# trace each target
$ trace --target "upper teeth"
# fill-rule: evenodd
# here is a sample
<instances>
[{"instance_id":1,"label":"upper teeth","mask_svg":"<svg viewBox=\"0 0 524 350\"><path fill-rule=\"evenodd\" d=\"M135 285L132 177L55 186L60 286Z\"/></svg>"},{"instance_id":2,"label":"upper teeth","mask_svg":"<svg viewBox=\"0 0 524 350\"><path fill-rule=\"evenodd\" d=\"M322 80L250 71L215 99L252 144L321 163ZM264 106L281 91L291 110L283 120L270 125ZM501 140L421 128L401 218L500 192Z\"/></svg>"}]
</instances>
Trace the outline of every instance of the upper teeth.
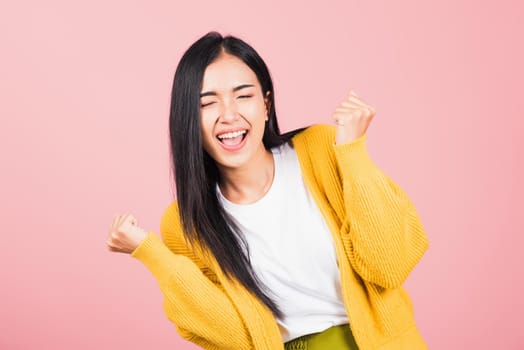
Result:
<instances>
[{"instance_id":1,"label":"upper teeth","mask_svg":"<svg viewBox=\"0 0 524 350\"><path fill-rule=\"evenodd\" d=\"M239 131L231 132L219 135L218 136L219 139L230 138L234 138L246 133L246 130L243 130Z\"/></svg>"}]
</instances>

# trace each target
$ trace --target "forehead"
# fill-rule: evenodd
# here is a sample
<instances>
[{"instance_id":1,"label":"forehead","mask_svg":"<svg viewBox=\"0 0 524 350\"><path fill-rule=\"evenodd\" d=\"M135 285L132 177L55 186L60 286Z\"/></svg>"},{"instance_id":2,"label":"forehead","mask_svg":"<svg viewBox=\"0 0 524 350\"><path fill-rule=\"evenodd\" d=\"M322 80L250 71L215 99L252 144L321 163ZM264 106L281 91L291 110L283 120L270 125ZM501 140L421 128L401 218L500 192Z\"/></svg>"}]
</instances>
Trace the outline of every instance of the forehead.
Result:
<instances>
[{"instance_id":1,"label":"forehead","mask_svg":"<svg viewBox=\"0 0 524 350\"><path fill-rule=\"evenodd\" d=\"M223 53L219 57L206 67L204 74L202 85L202 90L228 90L235 86L248 83L258 86L258 80L255 73L241 60L235 56L229 54Z\"/></svg>"}]
</instances>

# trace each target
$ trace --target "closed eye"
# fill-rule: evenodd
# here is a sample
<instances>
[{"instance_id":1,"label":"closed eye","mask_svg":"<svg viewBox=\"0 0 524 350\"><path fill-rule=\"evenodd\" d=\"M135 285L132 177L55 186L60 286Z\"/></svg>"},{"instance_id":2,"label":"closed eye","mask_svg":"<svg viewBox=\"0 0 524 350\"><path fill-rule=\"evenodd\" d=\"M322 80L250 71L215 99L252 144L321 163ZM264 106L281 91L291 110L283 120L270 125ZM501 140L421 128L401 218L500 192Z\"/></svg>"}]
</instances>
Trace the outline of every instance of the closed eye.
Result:
<instances>
[{"instance_id":1,"label":"closed eye","mask_svg":"<svg viewBox=\"0 0 524 350\"><path fill-rule=\"evenodd\" d=\"M213 102L215 101L204 104L201 105L201 108L208 106L216 102Z\"/></svg>"},{"instance_id":2,"label":"closed eye","mask_svg":"<svg viewBox=\"0 0 524 350\"><path fill-rule=\"evenodd\" d=\"M249 98L254 96L252 95L242 95L237 98Z\"/></svg>"}]
</instances>

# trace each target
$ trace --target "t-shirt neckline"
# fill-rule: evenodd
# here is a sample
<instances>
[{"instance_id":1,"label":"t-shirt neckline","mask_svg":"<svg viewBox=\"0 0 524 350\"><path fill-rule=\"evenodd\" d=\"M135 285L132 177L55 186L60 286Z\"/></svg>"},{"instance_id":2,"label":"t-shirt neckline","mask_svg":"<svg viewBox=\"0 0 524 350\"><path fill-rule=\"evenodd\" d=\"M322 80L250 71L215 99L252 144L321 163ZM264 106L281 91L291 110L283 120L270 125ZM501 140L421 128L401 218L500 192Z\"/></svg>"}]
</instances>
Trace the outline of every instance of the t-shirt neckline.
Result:
<instances>
[{"instance_id":1,"label":"t-shirt neckline","mask_svg":"<svg viewBox=\"0 0 524 350\"><path fill-rule=\"evenodd\" d=\"M250 210L263 206L266 202L270 202L272 197L274 197L275 188L277 187L280 182L280 177L281 177L279 164L281 156L280 152L282 146L272 148L271 151L273 157L274 169L273 180L267 192L260 198L256 201L252 203L242 204L232 202L225 197L221 191L217 182L216 189L219 199L223 204L225 208L233 208L238 211L239 210Z\"/></svg>"}]
</instances>

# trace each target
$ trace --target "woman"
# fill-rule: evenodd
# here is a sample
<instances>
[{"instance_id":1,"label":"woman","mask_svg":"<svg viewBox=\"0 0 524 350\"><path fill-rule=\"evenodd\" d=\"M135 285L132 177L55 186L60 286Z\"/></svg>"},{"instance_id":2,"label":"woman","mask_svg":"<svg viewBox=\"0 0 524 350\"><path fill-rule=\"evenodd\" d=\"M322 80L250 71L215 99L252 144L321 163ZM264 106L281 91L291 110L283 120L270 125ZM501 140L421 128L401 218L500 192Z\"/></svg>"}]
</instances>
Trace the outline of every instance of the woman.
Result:
<instances>
[{"instance_id":1,"label":"woman","mask_svg":"<svg viewBox=\"0 0 524 350\"><path fill-rule=\"evenodd\" d=\"M163 242L154 232L143 229L132 215L115 215L107 245L110 250L129 254L144 263L157 280L164 296L164 310L182 337L207 349L427 349L415 325L412 304L402 284L426 251L428 242L418 215L408 196L372 162L365 149L366 131L375 114L374 109L353 93L336 110L333 116L336 126L316 125L281 135L277 122L272 82L266 65L253 48L240 39L211 32L194 43L184 54L175 72L170 115L170 134L177 198L165 211L160 226Z\"/></svg>"}]
</instances>

